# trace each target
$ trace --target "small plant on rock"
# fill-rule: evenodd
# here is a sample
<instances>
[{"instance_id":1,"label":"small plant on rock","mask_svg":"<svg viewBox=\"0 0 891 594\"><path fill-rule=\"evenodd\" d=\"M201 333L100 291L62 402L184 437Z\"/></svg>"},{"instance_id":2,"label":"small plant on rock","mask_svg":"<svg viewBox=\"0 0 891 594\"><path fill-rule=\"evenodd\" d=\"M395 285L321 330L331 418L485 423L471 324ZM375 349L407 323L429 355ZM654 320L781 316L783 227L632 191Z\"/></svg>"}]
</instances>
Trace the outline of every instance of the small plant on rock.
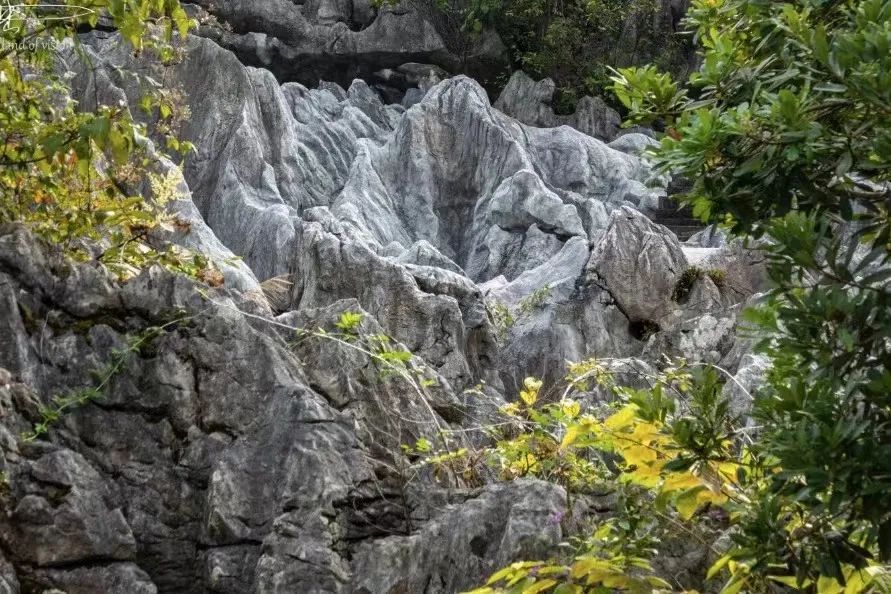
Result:
<instances>
[{"instance_id":1,"label":"small plant on rock","mask_svg":"<svg viewBox=\"0 0 891 594\"><path fill-rule=\"evenodd\" d=\"M540 287L519 301L517 308L520 314L524 315L528 315L543 306L551 294L551 286L548 284Z\"/></svg>"},{"instance_id":2,"label":"small plant on rock","mask_svg":"<svg viewBox=\"0 0 891 594\"><path fill-rule=\"evenodd\" d=\"M551 285L545 284L520 300L513 310L500 300L495 299L486 301L487 311L496 331L496 335L499 341L503 341L510 330L520 318L530 315L545 304L551 293Z\"/></svg>"},{"instance_id":3,"label":"small plant on rock","mask_svg":"<svg viewBox=\"0 0 891 594\"><path fill-rule=\"evenodd\" d=\"M487 311L495 329L496 335L499 341L503 341L506 337L508 332L516 324L516 319L508 306L504 303L498 300L492 300L486 302Z\"/></svg>"},{"instance_id":4,"label":"small plant on rock","mask_svg":"<svg viewBox=\"0 0 891 594\"><path fill-rule=\"evenodd\" d=\"M679 278L672 294L672 300L679 303L685 301L689 295L695 283L705 275L705 271L697 266L691 266L684 271Z\"/></svg>"},{"instance_id":5,"label":"small plant on rock","mask_svg":"<svg viewBox=\"0 0 891 594\"><path fill-rule=\"evenodd\" d=\"M714 284L717 288L721 289L725 287L727 280L727 273L725 270L712 268L707 270L706 274L708 277Z\"/></svg>"}]
</instances>

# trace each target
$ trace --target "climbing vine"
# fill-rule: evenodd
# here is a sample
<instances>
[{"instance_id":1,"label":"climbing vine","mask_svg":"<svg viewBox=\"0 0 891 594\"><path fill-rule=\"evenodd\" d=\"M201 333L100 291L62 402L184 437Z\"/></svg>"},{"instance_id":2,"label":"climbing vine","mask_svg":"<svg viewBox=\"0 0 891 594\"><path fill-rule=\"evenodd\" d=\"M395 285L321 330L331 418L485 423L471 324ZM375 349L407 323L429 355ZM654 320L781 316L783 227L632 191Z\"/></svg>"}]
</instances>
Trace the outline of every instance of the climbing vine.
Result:
<instances>
[{"instance_id":1,"label":"climbing vine","mask_svg":"<svg viewBox=\"0 0 891 594\"><path fill-rule=\"evenodd\" d=\"M125 347L113 349L107 362L90 373L95 381L92 385L53 397L48 405L41 406L39 410L40 420L35 423L31 430L22 435L23 441L33 441L47 434L52 427L62 419L64 414L92 402L100 401L106 394L116 377L126 370L127 365L150 343L171 328L184 323L193 316L181 316L160 326L152 326L133 336L127 336Z\"/></svg>"}]
</instances>

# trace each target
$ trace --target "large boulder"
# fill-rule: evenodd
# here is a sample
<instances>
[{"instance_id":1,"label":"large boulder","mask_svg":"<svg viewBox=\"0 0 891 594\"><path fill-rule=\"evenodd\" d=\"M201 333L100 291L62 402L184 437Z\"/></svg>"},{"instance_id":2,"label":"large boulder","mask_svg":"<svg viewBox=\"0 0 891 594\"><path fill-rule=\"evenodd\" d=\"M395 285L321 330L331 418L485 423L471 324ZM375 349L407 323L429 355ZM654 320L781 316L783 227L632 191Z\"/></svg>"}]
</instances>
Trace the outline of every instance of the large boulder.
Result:
<instances>
[{"instance_id":1,"label":"large boulder","mask_svg":"<svg viewBox=\"0 0 891 594\"><path fill-rule=\"evenodd\" d=\"M595 284L586 282L585 268L590 256L589 244L580 238L574 238L566 242L560 252L537 267L526 271L511 282L498 278L482 286L493 314L509 312L507 316L502 314L497 332L500 336L497 367L503 384L510 394L517 394L525 376L534 375L554 384L564 378L566 361L580 361L593 356L623 357L638 354L644 343L630 335L628 320L607 292Z\"/></svg>"},{"instance_id":2,"label":"large boulder","mask_svg":"<svg viewBox=\"0 0 891 594\"><path fill-rule=\"evenodd\" d=\"M663 227L654 223L634 209L623 207L613 213L609 228L592 250L586 271L588 278L610 294L621 311L632 322L650 322L658 326L661 320L669 315L677 306L672 297L678 281L687 267L686 257L675 236Z\"/></svg>"}]
</instances>

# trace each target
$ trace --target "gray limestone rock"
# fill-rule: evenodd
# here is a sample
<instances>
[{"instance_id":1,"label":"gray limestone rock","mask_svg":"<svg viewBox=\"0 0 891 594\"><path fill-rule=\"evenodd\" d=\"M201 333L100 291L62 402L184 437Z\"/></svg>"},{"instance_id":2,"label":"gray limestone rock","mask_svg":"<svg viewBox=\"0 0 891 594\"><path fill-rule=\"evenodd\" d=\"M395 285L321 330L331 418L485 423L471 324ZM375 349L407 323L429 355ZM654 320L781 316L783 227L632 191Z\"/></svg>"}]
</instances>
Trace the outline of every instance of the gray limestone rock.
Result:
<instances>
[{"instance_id":1,"label":"gray limestone rock","mask_svg":"<svg viewBox=\"0 0 891 594\"><path fill-rule=\"evenodd\" d=\"M579 101L573 114L559 115L555 113L551 104L556 88L555 84L549 77L536 82L522 71L516 71L510 78L494 105L498 109L528 125L546 128L567 125L593 137L610 141L618 135L621 122L618 112L611 108L599 97L586 96Z\"/></svg>"},{"instance_id":2,"label":"gray limestone rock","mask_svg":"<svg viewBox=\"0 0 891 594\"><path fill-rule=\"evenodd\" d=\"M709 225L708 227L692 235L685 243L692 246L706 248L717 248L724 247L727 243L727 233L716 225Z\"/></svg>"},{"instance_id":3,"label":"gray limestone rock","mask_svg":"<svg viewBox=\"0 0 891 594\"><path fill-rule=\"evenodd\" d=\"M600 238L609 222L609 213L625 203L645 204L657 199L661 191L646 162L567 127L548 129L527 127L492 109L481 86L462 76L433 85L421 102L404 112L385 107L362 81L355 81L346 92L330 84L314 91L293 83L280 86L268 72L242 67L232 56L206 39L187 39L184 61L157 75L184 89L192 114L185 134L197 147L197 154L186 160L185 178L198 212L223 245L241 258L260 281L286 274L293 280L290 308L322 307L352 297L394 337L427 360L459 389L481 377L498 384L492 326L484 316L479 292L470 283L424 267L438 268L480 282L502 275L511 280L559 255L567 241ZM138 100L138 87L112 75L119 70L136 68L138 63L111 38L91 40L94 61L105 66L86 72L75 81L86 98L98 87L116 87L119 91L101 94ZM601 304L596 296L575 301L578 310L561 314L568 328L581 316L596 324L605 315L621 326L611 303ZM624 341L594 336L592 327L585 342L607 348ZM586 352L589 347L576 345L570 352Z\"/></svg>"},{"instance_id":4,"label":"gray limestone rock","mask_svg":"<svg viewBox=\"0 0 891 594\"><path fill-rule=\"evenodd\" d=\"M679 278L687 267L687 260L676 238L663 227L652 222L634 209L623 207L613 213L609 228L592 250L586 273L591 281L598 284L611 295L626 317L633 321L650 321L657 324L674 310L676 305L672 300L672 294Z\"/></svg>"},{"instance_id":5,"label":"gray limestone rock","mask_svg":"<svg viewBox=\"0 0 891 594\"><path fill-rule=\"evenodd\" d=\"M639 132L629 132L619 136L614 140L609 143L609 147L628 154L639 155L643 153L646 149L658 145L658 141L649 136Z\"/></svg>"},{"instance_id":6,"label":"gray limestone rock","mask_svg":"<svg viewBox=\"0 0 891 594\"><path fill-rule=\"evenodd\" d=\"M441 490L423 478L408 482L396 469L400 442L430 432L425 424L386 439L382 433L412 417L443 426L460 418L460 406L446 379L433 373L427 401L398 381L380 377L363 357L324 341L293 345L293 327L329 327L343 311L358 311L358 301L342 301L324 309L303 308L276 319L248 311L238 294L212 290L205 298L192 281L154 268L121 286L98 269L65 263L18 226L0 227L0 263L14 306L0 310L0 319L19 339L0 343L0 367L41 359L30 390L4 369L0 376L0 467L10 480L2 502L10 512L0 516L0 548L11 555L0 567L1 585L16 593L20 581L72 592L246 592L354 592L399 578L380 554L392 550L419 580L425 575L464 587L480 582L491 569L558 541L561 532L550 517L566 503L558 487L542 484L488 485L481 494L458 500L431 496ZM128 336L169 321L174 320L158 337L127 357L98 400L67 412L44 438L30 443L19 438L39 417L37 402L91 384L90 369L101 367ZM437 268L445 277L438 279L454 292L475 286L463 276ZM446 534L458 566L444 562L439 543L431 548L431 535ZM79 279L82 291L54 298L64 275ZM368 314L367 331L377 335L383 328ZM41 264L42 273L24 277L29 264ZM25 311L44 324L21 323ZM104 295L101 311L94 306L96 294ZM333 366L353 379L325 372ZM498 539L485 526L500 530Z\"/></svg>"},{"instance_id":7,"label":"gray limestone rock","mask_svg":"<svg viewBox=\"0 0 891 594\"><path fill-rule=\"evenodd\" d=\"M756 390L761 386L764 381L765 376L771 365L770 361L766 356L752 353L748 353L742 357L736 373L731 380L725 383L722 395L730 401L732 409L736 414L745 415L751 411L752 405Z\"/></svg>"},{"instance_id":8,"label":"gray limestone rock","mask_svg":"<svg viewBox=\"0 0 891 594\"><path fill-rule=\"evenodd\" d=\"M94 594L98 592L109 594L157 594L158 589L147 574L134 563L111 563L97 567L77 567L72 569L44 570L37 572L37 578L41 583L50 585L67 594Z\"/></svg>"},{"instance_id":9,"label":"gray limestone rock","mask_svg":"<svg viewBox=\"0 0 891 594\"><path fill-rule=\"evenodd\" d=\"M726 311L708 313L689 319L683 319L674 323L663 331L651 337L644 351L645 359L656 360L663 356L684 358L688 361L702 361L708 363L718 364L734 343L737 324L736 320L738 311L734 308Z\"/></svg>"},{"instance_id":10,"label":"gray limestone rock","mask_svg":"<svg viewBox=\"0 0 891 594\"><path fill-rule=\"evenodd\" d=\"M503 329L498 364L503 383L510 394L518 393L524 377L533 375L551 382L559 381L565 374L566 361L580 361L593 356L623 357L638 353L643 344L630 335L628 319L615 304L611 296L597 285L586 282L585 269L590 257L590 250L586 242L579 237L566 242L560 252L539 266L525 272L512 282L494 282L483 286L491 308L502 307L511 312L510 326Z\"/></svg>"},{"instance_id":11,"label":"gray limestone rock","mask_svg":"<svg viewBox=\"0 0 891 594\"><path fill-rule=\"evenodd\" d=\"M120 508L113 502L116 498L113 489L95 469L81 456L71 451L61 450L46 454L28 464L29 479L42 487L21 497L12 508L9 523L12 529L11 541L16 543L16 555L21 559L41 567L52 567L76 561L82 562L98 559L129 560L136 556L136 541Z\"/></svg>"},{"instance_id":12,"label":"gray limestone rock","mask_svg":"<svg viewBox=\"0 0 891 594\"><path fill-rule=\"evenodd\" d=\"M312 0L297 4L288 0L266 0L262 2L246 2L239 0L199 0L197 4L208 10L199 10L200 33L236 53L245 63L269 68L281 79L311 85L322 79L346 85L354 78L370 78L383 69L396 69L407 63L432 64L452 72L461 71L478 77L487 78L503 70L506 64L506 48L494 31L487 29L477 36L464 31L433 2L417 1L375 5L367 0Z\"/></svg>"},{"instance_id":13,"label":"gray limestone rock","mask_svg":"<svg viewBox=\"0 0 891 594\"><path fill-rule=\"evenodd\" d=\"M549 483L531 480L522 480L510 483L489 486L478 495L459 504L445 507L416 533L409 536L393 536L362 545L357 551L352 562L356 594L367 594L387 592L424 592L444 594L462 591L478 585L471 576L491 574L514 558L537 559L545 554L562 539L560 520L567 508L566 496L561 488ZM386 567L380 563L381 558L387 560Z\"/></svg>"}]
</instances>

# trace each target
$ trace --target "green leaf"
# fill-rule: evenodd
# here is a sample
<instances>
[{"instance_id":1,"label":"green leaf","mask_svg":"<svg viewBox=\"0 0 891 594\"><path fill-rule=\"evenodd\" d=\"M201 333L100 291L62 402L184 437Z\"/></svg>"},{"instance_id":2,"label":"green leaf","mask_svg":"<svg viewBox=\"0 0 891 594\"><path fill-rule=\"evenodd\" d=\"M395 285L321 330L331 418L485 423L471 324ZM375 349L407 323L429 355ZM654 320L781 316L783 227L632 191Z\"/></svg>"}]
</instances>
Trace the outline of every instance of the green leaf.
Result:
<instances>
[{"instance_id":1,"label":"green leaf","mask_svg":"<svg viewBox=\"0 0 891 594\"><path fill-rule=\"evenodd\" d=\"M709 580L719 573L733 558L730 554L726 554L721 557L716 561L712 565L708 570L706 575L706 579Z\"/></svg>"},{"instance_id":2,"label":"green leaf","mask_svg":"<svg viewBox=\"0 0 891 594\"><path fill-rule=\"evenodd\" d=\"M814 29L813 38L813 48L815 55L821 62L826 63L828 59L829 49L825 26L820 24Z\"/></svg>"},{"instance_id":3,"label":"green leaf","mask_svg":"<svg viewBox=\"0 0 891 594\"><path fill-rule=\"evenodd\" d=\"M96 116L81 126L80 133L84 136L95 140L100 146L104 146L105 141L107 138L111 129L111 122L107 116Z\"/></svg>"},{"instance_id":4,"label":"green leaf","mask_svg":"<svg viewBox=\"0 0 891 594\"><path fill-rule=\"evenodd\" d=\"M842 154L837 163L835 170L837 176L841 177L847 174L850 170L853 163L853 157L849 151L847 151Z\"/></svg>"}]
</instances>

